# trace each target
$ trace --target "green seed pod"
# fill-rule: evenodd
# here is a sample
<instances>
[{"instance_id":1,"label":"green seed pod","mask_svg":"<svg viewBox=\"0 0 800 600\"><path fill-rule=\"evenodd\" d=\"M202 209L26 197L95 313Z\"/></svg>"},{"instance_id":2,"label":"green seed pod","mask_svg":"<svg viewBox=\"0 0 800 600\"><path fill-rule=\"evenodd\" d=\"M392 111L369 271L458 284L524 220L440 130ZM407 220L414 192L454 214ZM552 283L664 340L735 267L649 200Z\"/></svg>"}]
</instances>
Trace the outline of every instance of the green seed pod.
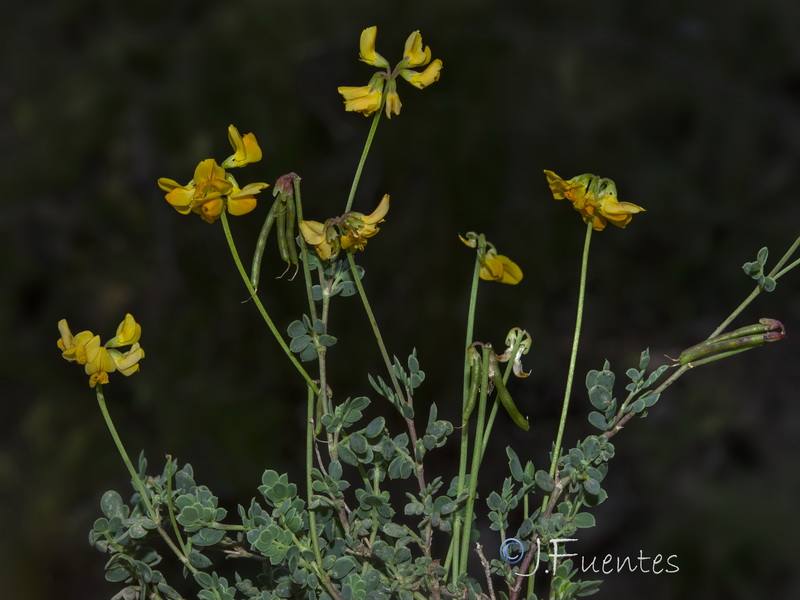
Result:
<instances>
[{"instance_id":1,"label":"green seed pod","mask_svg":"<svg viewBox=\"0 0 800 600\"><path fill-rule=\"evenodd\" d=\"M501 403L511 417L515 424L527 432L531 426L526 418L522 415L515 405L504 384L503 379L498 370L495 370L493 377L494 384Z\"/></svg>"},{"instance_id":2,"label":"green seed pod","mask_svg":"<svg viewBox=\"0 0 800 600\"><path fill-rule=\"evenodd\" d=\"M479 353L473 347L468 350L470 365L470 382L465 406L462 414L463 422L466 423L474 409L477 403L481 377L481 361Z\"/></svg>"},{"instance_id":3,"label":"green seed pod","mask_svg":"<svg viewBox=\"0 0 800 600\"><path fill-rule=\"evenodd\" d=\"M269 211L265 220L258 238L251 269L251 282L253 287L257 292L260 276L261 262L265 249L267 240L275 221L275 214L279 204L280 200L276 199Z\"/></svg>"}]
</instances>

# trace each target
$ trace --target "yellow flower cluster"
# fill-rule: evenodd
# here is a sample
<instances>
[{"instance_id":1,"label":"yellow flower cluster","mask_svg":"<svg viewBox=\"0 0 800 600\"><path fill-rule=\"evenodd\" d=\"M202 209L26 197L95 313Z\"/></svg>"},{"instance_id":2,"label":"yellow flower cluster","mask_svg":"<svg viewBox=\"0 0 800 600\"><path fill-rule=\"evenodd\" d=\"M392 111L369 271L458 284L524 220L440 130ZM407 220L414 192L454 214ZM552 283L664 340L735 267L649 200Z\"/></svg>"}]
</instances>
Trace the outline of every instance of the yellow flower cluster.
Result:
<instances>
[{"instance_id":1,"label":"yellow flower cluster","mask_svg":"<svg viewBox=\"0 0 800 600\"><path fill-rule=\"evenodd\" d=\"M344 97L346 111L362 112L367 117L379 110L383 104L387 118L399 114L402 105L397 92L396 80L398 76L402 77L418 89L422 89L438 80L443 64L439 58L432 61L430 47L423 46L420 31L414 31L406 40L403 59L392 69L388 61L375 50L377 27L373 26L362 31L360 42L360 60L368 64L385 70L375 74L366 86L347 87L338 87L338 92ZM416 67L427 67L422 71L416 71Z\"/></svg>"},{"instance_id":2,"label":"yellow flower cluster","mask_svg":"<svg viewBox=\"0 0 800 600\"><path fill-rule=\"evenodd\" d=\"M590 174L583 174L566 181L562 179L552 171L544 170L547 181L555 199L568 199L576 210L582 215L585 223L591 223L594 230L599 231L603 230L609 222L618 227L625 228L635 214L646 210L641 207L631 203L618 201L615 183L609 179Z\"/></svg>"},{"instance_id":3,"label":"yellow flower cluster","mask_svg":"<svg viewBox=\"0 0 800 600\"><path fill-rule=\"evenodd\" d=\"M127 377L139 370L139 361L146 355L138 342L141 335L141 327L131 314L126 314L125 318L119 325L115 336L105 344L101 345L99 336L89 331L83 331L73 336L65 319L59 320L58 327L61 336L57 343L64 359L85 366L85 371L89 376L89 386L94 387L98 384L108 384L108 373L118 371ZM124 346L132 347L125 353L115 349Z\"/></svg>"},{"instance_id":4,"label":"yellow flower cluster","mask_svg":"<svg viewBox=\"0 0 800 600\"><path fill-rule=\"evenodd\" d=\"M467 247L478 249L478 259L480 264L479 277L484 280L495 281L511 285L515 285L521 281L523 274L519 266L506 256L497 254L495 246L487 241L483 235L470 232L464 237L458 236Z\"/></svg>"},{"instance_id":5,"label":"yellow flower cluster","mask_svg":"<svg viewBox=\"0 0 800 600\"><path fill-rule=\"evenodd\" d=\"M324 223L304 220L299 223L299 229L306 243L314 247L317 254L323 261L334 257L343 249L353 253L357 250L364 250L368 239L377 234L379 230L378 224L382 222L389 209L390 199L387 193L382 199L375 211L369 215L354 211L348 212L341 216L328 219Z\"/></svg>"},{"instance_id":6,"label":"yellow flower cluster","mask_svg":"<svg viewBox=\"0 0 800 600\"><path fill-rule=\"evenodd\" d=\"M166 193L166 199L180 214L197 213L208 223L212 223L218 219L223 209L232 215L239 216L251 212L256 206L256 195L269 185L265 183L253 183L240 188L234 177L224 169L240 167L262 160L262 152L252 132L242 137L236 127L230 125L228 129L228 138L235 152L220 165L213 159L207 159L200 162L195 170L193 179L185 186L169 178L159 178L158 185Z\"/></svg>"}]
</instances>

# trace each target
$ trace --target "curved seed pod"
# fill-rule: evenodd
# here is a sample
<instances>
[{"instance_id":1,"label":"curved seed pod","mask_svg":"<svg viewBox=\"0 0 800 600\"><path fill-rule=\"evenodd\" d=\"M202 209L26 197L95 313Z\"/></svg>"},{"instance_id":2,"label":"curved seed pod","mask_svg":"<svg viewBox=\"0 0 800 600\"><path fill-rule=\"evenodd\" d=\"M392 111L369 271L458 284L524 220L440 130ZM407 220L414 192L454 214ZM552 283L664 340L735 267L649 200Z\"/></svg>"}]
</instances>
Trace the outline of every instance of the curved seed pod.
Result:
<instances>
[{"instance_id":1,"label":"curved seed pod","mask_svg":"<svg viewBox=\"0 0 800 600\"><path fill-rule=\"evenodd\" d=\"M477 403L479 389L481 376L481 361L479 353L473 348L468 349L470 364L470 380L469 389L465 405L462 414L463 422L466 423L474 409Z\"/></svg>"},{"instance_id":2,"label":"curved seed pod","mask_svg":"<svg viewBox=\"0 0 800 600\"><path fill-rule=\"evenodd\" d=\"M261 261L264 253L267 240L275 221L275 214L278 208L279 199L276 199L269 211L265 220L258 238L251 269L251 282L253 287L257 292L260 277Z\"/></svg>"},{"instance_id":3,"label":"curved seed pod","mask_svg":"<svg viewBox=\"0 0 800 600\"><path fill-rule=\"evenodd\" d=\"M285 199L283 196L279 196L282 205L278 207L278 212L276 216L276 229L279 252L281 259L287 263L287 268L290 263L288 246L286 238L286 220L287 214Z\"/></svg>"},{"instance_id":4,"label":"curved seed pod","mask_svg":"<svg viewBox=\"0 0 800 600\"><path fill-rule=\"evenodd\" d=\"M503 379L498 370L495 370L493 377L494 384L501 403L511 417L515 424L527 432L531 426L526 418L522 415L515 405L504 384Z\"/></svg>"},{"instance_id":5,"label":"curved seed pod","mask_svg":"<svg viewBox=\"0 0 800 600\"><path fill-rule=\"evenodd\" d=\"M299 263L295 238L296 212L295 200L293 194L286 194L286 212L285 234L288 251L288 260L293 265L298 265Z\"/></svg>"}]
</instances>

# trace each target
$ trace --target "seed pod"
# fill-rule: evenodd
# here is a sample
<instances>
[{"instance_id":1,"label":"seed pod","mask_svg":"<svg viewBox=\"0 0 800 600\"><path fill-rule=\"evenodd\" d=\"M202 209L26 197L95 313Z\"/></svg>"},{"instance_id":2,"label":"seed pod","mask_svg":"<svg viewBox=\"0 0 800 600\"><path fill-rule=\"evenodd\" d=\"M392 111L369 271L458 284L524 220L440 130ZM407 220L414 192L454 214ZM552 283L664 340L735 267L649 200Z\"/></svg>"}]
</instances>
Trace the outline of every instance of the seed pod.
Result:
<instances>
[{"instance_id":1,"label":"seed pod","mask_svg":"<svg viewBox=\"0 0 800 600\"><path fill-rule=\"evenodd\" d=\"M463 422L466 423L474 409L476 405L477 401L481 377L481 361L479 353L473 348L468 349L470 365L470 382L466 402L462 414Z\"/></svg>"},{"instance_id":2,"label":"seed pod","mask_svg":"<svg viewBox=\"0 0 800 600\"><path fill-rule=\"evenodd\" d=\"M511 397L506 388L499 370L495 370L493 379L497 393L501 403L511 417L515 424L527 432L531 426L526 418L522 415L515 405Z\"/></svg>"},{"instance_id":3,"label":"seed pod","mask_svg":"<svg viewBox=\"0 0 800 600\"><path fill-rule=\"evenodd\" d=\"M269 211L265 220L258 238L251 269L251 282L253 287L257 292L260 276L261 261L265 250L267 240L275 221L275 216L280 200L276 199Z\"/></svg>"}]
</instances>

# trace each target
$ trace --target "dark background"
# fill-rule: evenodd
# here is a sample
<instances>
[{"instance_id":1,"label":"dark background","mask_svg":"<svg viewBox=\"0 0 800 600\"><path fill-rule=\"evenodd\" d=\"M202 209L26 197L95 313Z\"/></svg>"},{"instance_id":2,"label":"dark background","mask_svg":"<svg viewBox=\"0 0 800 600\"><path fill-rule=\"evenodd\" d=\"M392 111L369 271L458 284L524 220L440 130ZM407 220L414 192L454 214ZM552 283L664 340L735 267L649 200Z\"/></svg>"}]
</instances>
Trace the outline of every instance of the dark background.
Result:
<instances>
[{"instance_id":1,"label":"dark background","mask_svg":"<svg viewBox=\"0 0 800 600\"><path fill-rule=\"evenodd\" d=\"M615 179L621 198L646 207L626 231L611 228L595 236L590 265L588 304L567 444L589 433L583 375L609 359L621 379L648 345L657 365L706 336L753 288L740 266L769 244L772 264L800 233L797 167L800 163L800 4L778 0L751 3L705 2L418 2L107 2L74 0L46 7L19 2L8 16L3 40L2 129L2 330L0 427L0 580L9 598L109 598L119 588L103 581L104 558L85 541L105 489L126 490L128 478L103 424L84 374L58 356L56 322L67 317L75 332L89 328L107 339L127 311L142 323L146 357L136 378L113 376L106 397L130 452L145 448L155 473L167 452L193 464L199 481L210 485L230 511L253 496L263 468L277 468L301 482L302 386L268 336L233 267L220 227L169 208L155 182L161 175L188 182L199 159L228 156L227 124L256 133L266 159L236 174L240 181L272 181L289 170L302 175L306 215L321 220L341 212L370 120L343 111L337 85L364 85L374 71L357 60L359 32L378 24L378 51L397 62L407 34L417 28L444 66L440 82L421 92L399 81L402 115L381 123L354 208L370 213L383 193L392 193L392 208L379 236L357 260L368 270L365 282L392 352L404 358L415 345L428 378L417 398L423 413L434 400L445 418L457 420L464 318L473 254L459 243L456 234L480 230L521 265L526 278L516 287L487 284L481 288L476 337L499 346L512 325L532 331L531 377L510 389L534 425L527 435L504 423L497 431L486 486L501 480L507 442L544 469L560 406L570 346L583 226L567 203L553 201L541 170L548 168L567 178L588 171ZM727 598L798 597L797 426L799 283L794 272L743 314L739 326L769 315L786 323L790 340L688 373L650 413L620 434L597 525L572 548L586 556L677 555L678 575L609 575L598 597ZM330 359L336 398L371 393L363 372L381 373L377 352L357 346L369 329L355 298L335 305L330 331L340 339ZM302 284L272 279L283 269L273 249L265 261L262 290L281 328L300 315ZM267 202L253 215L231 220L240 248L249 257ZM440 454L439 466L452 475L456 440Z\"/></svg>"}]
</instances>

